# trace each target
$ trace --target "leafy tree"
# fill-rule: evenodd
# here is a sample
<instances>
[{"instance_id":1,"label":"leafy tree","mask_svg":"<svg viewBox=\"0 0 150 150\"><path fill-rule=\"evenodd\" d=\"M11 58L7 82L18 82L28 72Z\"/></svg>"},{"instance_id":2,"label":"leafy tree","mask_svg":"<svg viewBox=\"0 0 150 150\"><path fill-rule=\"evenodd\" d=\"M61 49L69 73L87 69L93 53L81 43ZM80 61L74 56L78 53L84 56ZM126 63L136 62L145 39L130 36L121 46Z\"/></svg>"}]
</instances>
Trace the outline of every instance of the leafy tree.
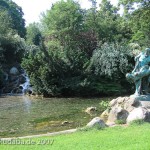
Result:
<instances>
[{"instance_id":1,"label":"leafy tree","mask_svg":"<svg viewBox=\"0 0 150 150\"><path fill-rule=\"evenodd\" d=\"M94 70L95 74L97 74L106 78L112 79L114 81L121 84L122 86L126 86L126 81L125 74L133 69L133 58L132 49L128 46L122 44L114 43L116 44L112 43L108 44L109 43L105 43L96 50L95 51L92 58L91 59L91 65L92 69L94 66Z\"/></svg>"},{"instance_id":2,"label":"leafy tree","mask_svg":"<svg viewBox=\"0 0 150 150\"><path fill-rule=\"evenodd\" d=\"M21 7L20 7L10 0L1 0L0 3L0 58L1 58L0 62L3 63L8 63L17 62L15 61L21 62L21 60L24 54L25 48L25 43L24 39L20 38L25 36L25 31L26 31L25 27L25 23L23 18L23 13Z\"/></svg>"},{"instance_id":3,"label":"leafy tree","mask_svg":"<svg viewBox=\"0 0 150 150\"><path fill-rule=\"evenodd\" d=\"M11 18L6 10L1 10L0 13L0 33L1 35L4 34L2 35L7 34L14 32L16 32L12 30L12 18Z\"/></svg>"},{"instance_id":4,"label":"leafy tree","mask_svg":"<svg viewBox=\"0 0 150 150\"><path fill-rule=\"evenodd\" d=\"M56 38L60 40L63 45L68 45L68 43L72 42L74 38L74 36L82 30L82 22L83 20L82 11L79 4L78 3L73 1L74 0L67 0L67 2L63 1L56 2L48 12L44 15L43 16L43 22L47 29L46 31L49 36L50 36L54 35Z\"/></svg>"},{"instance_id":5,"label":"leafy tree","mask_svg":"<svg viewBox=\"0 0 150 150\"><path fill-rule=\"evenodd\" d=\"M7 12L7 13L11 19L8 20L11 20L11 27L12 29L17 31L17 32L21 37L25 37L26 31L25 24L25 20L23 19L23 15L24 15L22 11L22 8L17 5L16 3L11 0L1 0L0 3L0 10L6 12ZM0 22L0 24L4 24L6 22L2 23L4 22Z\"/></svg>"},{"instance_id":6,"label":"leafy tree","mask_svg":"<svg viewBox=\"0 0 150 150\"><path fill-rule=\"evenodd\" d=\"M34 23L30 24L29 25L27 28L27 31L26 40L29 45L38 45L36 46L40 45L41 35L42 37L40 30L38 26L38 24Z\"/></svg>"},{"instance_id":7,"label":"leafy tree","mask_svg":"<svg viewBox=\"0 0 150 150\"><path fill-rule=\"evenodd\" d=\"M24 39L20 38L20 36L16 34L15 35L9 34L7 35L0 35L0 47L2 54L3 59L1 60L4 64L4 62L7 63L17 62L21 62L22 57L24 56L24 52L26 48L26 45Z\"/></svg>"},{"instance_id":8,"label":"leafy tree","mask_svg":"<svg viewBox=\"0 0 150 150\"><path fill-rule=\"evenodd\" d=\"M150 38L150 4L149 0L128 0L130 1L125 0L121 0L118 2L124 6L125 14L128 18L129 22L130 20L131 28L133 33L132 37L131 42L137 42L142 46L150 46L149 42ZM134 4L138 5L137 6L135 9Z\"/></svg>"},{"instance_id":9,"label":"leafy tree","mask_svg":"<svg viewBox=\"0 0 150 150\"><path fill-rule=\"evenodd\" d=\"M127 43L131 38L131 29L128 20L127 21L117 13L118 9L110 4L108 0L103 0L98 11L96 8L95 1L91 0L93 7L88 10L83 10L78 3L72 0L63 1L63 0L54 4L51 9L44 14L41 22L42 26L42 34L41 43L37 42L39 35L39 29L36 24L29 25L27 29L27 42L34 45L28 47L29 50L26 56L23 60L22 65L29 76L35 92L49 96L59 96L88 95L111 94L121 91L122 85L126 86L125 73L132 68L133 58L128 47L121 43L122 44L115 43L115 41L121 42L125 39L127 39ZM36 73L32 71L36 69Z\"/></svg>"},{"instance_id":10,"label":"leafy tree","mask_svg":"<svg viewBox=\"0 0 150 150\"><path fill-rule=\"evenodd\" d=\"M98 30L97 30L99 38L99 41L106 42L112 42L116 40L116 36L118 33L117 28L119 15L117 12L118 9L112 5L110 3L108 0L102 0L101 4L100 5L100 10L98 12L97 20L98 26Z\"/></svg>"}]
</instances>

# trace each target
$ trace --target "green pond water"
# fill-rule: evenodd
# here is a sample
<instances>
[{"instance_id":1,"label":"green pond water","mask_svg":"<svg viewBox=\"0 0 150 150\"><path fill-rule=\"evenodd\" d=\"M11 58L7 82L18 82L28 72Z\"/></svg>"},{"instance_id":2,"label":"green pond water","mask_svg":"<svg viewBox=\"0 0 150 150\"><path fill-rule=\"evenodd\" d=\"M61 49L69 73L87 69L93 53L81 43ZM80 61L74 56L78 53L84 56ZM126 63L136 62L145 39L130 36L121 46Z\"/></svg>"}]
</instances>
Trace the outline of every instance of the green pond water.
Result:
<instances>
[{"instance_id":1,"label":"green pond water","mask_svg":"<svg viewBox=\"0 0 150 150\"><path fill-rule=\"evenodd\" d=\"M32 99L31 97L23 96L3 96L5 97L0 97L0 137L13 137L29 135L37 134L46 133L64 130L69 129L82 127L87 124L90 120L96 116L99 116L102 111L103 111L99 104L104 99L98 98L87 99L79 98L56 98ZM88 107L92 107L90 106L96 107L97 111L91 114L87 114L84 110Z\"/></svg>"}]
</instances>

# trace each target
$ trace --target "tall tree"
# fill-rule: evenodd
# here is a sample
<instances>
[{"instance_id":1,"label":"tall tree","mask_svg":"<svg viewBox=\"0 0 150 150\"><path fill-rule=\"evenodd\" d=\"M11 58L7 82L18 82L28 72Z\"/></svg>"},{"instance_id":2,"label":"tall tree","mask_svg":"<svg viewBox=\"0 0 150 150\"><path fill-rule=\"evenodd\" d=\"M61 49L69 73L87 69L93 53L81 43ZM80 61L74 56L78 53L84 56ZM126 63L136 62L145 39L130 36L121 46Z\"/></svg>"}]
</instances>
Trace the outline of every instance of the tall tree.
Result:
<instances>
[{"instance_id":1,"label":"tall tree","mask_svg":"<svg viewBox=\"0 0 150 150\"><path fill-rule=\"evenodd\" d=\"M150 1L148 0L128 0L130 1L125 0L121 0L118 2L124 6L125 12L126 13L125 15L129 18L127 19L131 21L130 22L132 29L133 33L132 40L130 41L134 42L138 42L141 46L150 46L149 39L150 41ZM135 3L136 5L138 7L135 7Z\"/></svg>"},{"instance_id":2,"label":"tall tree","mask_svg":"<svg viewBox=\"0 0 150 150\"><path fill-rule=\"evenodd\" d=\"M31 25L30 23L28 27L27 25L27 31L26 40L28 44L33 45L38 45L36 46L40 45L41 37L42 36L39 28L37 23L32 23Z\"/></svg>"},{"instance_id":3,"label":"tall tree","mask_svg":"<svg viewBox=\"0 0 150 150\"><path fill-rule=\"evenodd\" d=\"M26 31L25 24L25 20L23 19L23 15L24 15L21 7L16 4L16 3L11 0L0 0L0 10L2 11L6 11L9 16L11 19L11 28L17 31L17 32L21 37L25 37ZM3 25L3 22L0 23L0 24L2 23Z\"/></svg>"},{"instance_id":4,"label":"tall tree","mask_svg":"<svg viewBox=\"0 0 150 150\"><path fill-rule=\"evenodd\" d=\"M49 37L54 38L60 40L62 45L67 45L75 40L75 35L79 33L82 29L83 17L82 12L82 8L81 10L80 5L72 0L68 0L66 1L62 0L54 4L51 9L47 11L45 15L43 15L43 23L47 29L46 31Z\"/></svg>"},{"instance_id":5,"label":"tall tree","mask_svg":"<svg viewBox=\"0 0 150 150\"><path fill-rule=\"evenodd\" d=\"M100 3L100 8L98 12L97 18L98 28L97 33L98 31L99 40L103 42L103 43L106 42L111 42L117 40L116 37L116 36L118 33L117 27L118 23L118 18L120 18L119 14L117 13L118 9L112 5L111 5L110 1L106 0L102 0L101 5Z\"/></svg>"}]
</instances>

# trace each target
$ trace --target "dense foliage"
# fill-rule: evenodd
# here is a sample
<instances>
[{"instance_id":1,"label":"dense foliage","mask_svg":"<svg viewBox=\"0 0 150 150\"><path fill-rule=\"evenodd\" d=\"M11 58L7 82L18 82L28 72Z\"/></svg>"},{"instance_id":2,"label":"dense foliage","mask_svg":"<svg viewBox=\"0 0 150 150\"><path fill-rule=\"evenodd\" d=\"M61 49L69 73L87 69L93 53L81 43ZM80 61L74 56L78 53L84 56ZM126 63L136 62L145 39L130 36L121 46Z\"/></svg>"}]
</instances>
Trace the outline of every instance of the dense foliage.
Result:
<instances>
[{"instance_id":1,"label":"dense foliage","mask_svg":"<svg viewBox=\"0 0 150 150\"><path fill-rule=\"evenodd\" d=\"M76 2L72 0L60 1L54 4L46 13L42 15L41 26L30 25L27 29L27 41L33 41L29 44L35 44L36 34L41 33L41 42L40 46L31 46L29 53L23 61L22 64L28 74L36 92L40 94L55 96L67 96L80 95L89 96L104 94L111 94L121 92L127 87L125 76L126 73L132 69L133 65L133 56L130 48L128 44L132 39L132 30L130 25L127 21L125 17L121 17L117 12L119 8L112 6L108 0L103 0L98 11L96 8L96 1L92 1L92 8L88 10L81 9L80 5ZM36 69L36 73L32 71Z\"/></svg>"},{"instance_id":2,"label":"dense foliage","mask_svg":"<svg viewBox=\"0 0 150 150\"><path fill-rule=\"evenodd\" d=\"M25 37L26 32L25 25L25 20L23 18L23 13L22 8L17 5L16 3L11 0L0 0L0 14L1 18L0 20L3 21L1 20L2 18L4 22L0 22L0 24L6 28L7 30L7 27L11 28L13 30L22 37ZM7 25L9 26L4 26ZM4 16L1 16L2 15Z\"/></svg>"},{"instance_id":3,"label":"dense foliage","mask_svg":"<svg viewBox=\"0 0 150 150\"><path fill-rule=\"evenodd\" d=\"M25 50L26 48L25 39L22 39L25 37L26 31L25 25L25 21L23 18L23 13L21 7L20 8L17 4L10 0L0 0L0 90L3 86L4 80L4 74L8 74L4 71L8 71L9 68L13 66L12 65L17 63L21 63L22 59L24 56Z\"/></svg>"},{"instance_id":4,"label":"dense foliage","mask_svg":"<svg viewBox=\"0 0 150 150\"><path fill-rule=\"evenodd\" d=\"M125 74L129 71L130 71L132 67L129 61L131 61L130 58L132 58L132 53L131 48L126 46L120 45L117 43L105 43L105 44L95 50L92 59L92 65L94 65L96 74L102 75L114 78L114 80L117 80L122 77L119 75L124 74Z\"/></svg>"},{"instance_id":5,"label":"dense foliage","mask_svg":"<svg viewBox=\"0 0 150 150\"><path fill-rule=\"evenodd\" d=\"M27 28L27 34L26 39L28 40L26 40L28 45L35 45L39 46L40 45L40 41L42 37L41 32L38 27L38 24L34 23L30 24L29 24Z\"/></svg>"},{"instance_id":6,"label":"dense foliage","mask_svg":"<svg viewBox=\"0 0 150 150\"><path fill-rule=\"evenodd\" d=\"M148 0L119 0L122 5L124 6L125 14L124 14L131 27L132 33L133 31L131 42L136 42L140 44L142 46L150 46L150 13L150 1ZM135 3L137 6L138 7L134 7Z\"/></svg>"},{"instance_id":7,"label":"dense foliage","mask_svg":"<svg viewBox=\"0 0 150 150\"><path fill-rule=\"evenodd\" d=\"M21 7L20 7L10 0L0 0L0 59L0 63L11 63L16 61L21 62L21 60L24 54L25 46L25 42L23 38L20 37L24 37L26 32L25 26L25 22L23 18L23 13Z\"/></svg>"},{"instance_id":8,"label":"dense foliage","mask_svg":"<svg viewBox=\"0 0 150 150\"><path fill-rule=\"evenodd\" d=\"M82 9L79 3L73 0L68 0L66 1L62 0L55 3L46 13L42 14L40 23L33 23L28 25L26 29L25 29L22 9L10 0L0 0L0 63L8 62L21 61L23 56L22 66L28 74L35 93L42 94L49 96L90 96L114 94L120 93L129 89L125 76L127 72L131 71L134 64L133 53L134 55L133 48L135 45L140 50L145 47L149 47L150 33L149 1L145 0L144 1L138 0L119 0L119 4L118 7L113 6L108 0L102 0L102 1L97 10L96 0L91 0L92 7L89 9ZM118 11L121 4L124 9L123 15L119 15ZM133 7L135 3L139 6L135 8ZM25 41L22 37L26 37Z\"/></svg>"}]
</instances>

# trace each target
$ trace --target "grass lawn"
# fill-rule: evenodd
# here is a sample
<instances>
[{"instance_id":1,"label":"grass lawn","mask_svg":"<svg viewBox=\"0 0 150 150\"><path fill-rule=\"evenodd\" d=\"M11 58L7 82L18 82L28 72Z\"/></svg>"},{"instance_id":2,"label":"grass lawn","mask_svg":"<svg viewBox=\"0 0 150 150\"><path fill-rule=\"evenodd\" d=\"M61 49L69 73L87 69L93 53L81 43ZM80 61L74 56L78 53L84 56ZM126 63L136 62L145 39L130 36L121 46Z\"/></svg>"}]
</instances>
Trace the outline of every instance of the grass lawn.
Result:
<instances>
[{"instance_id":1,"label":"grass lawn","mask_svg":"<svg viewBox=\"0 0 150 150\"><path fill-rule=\"evenodd\" d=\"M2 144L2 140L0 146L0 150L150 150L150 124L146 123L145 123L141 125L132 125L128 127L123 127L119 126L111 128L106 128L102 130L95 129L91 129L86 131L78 131L75 133L63 135L54 136L50 137L44 137L28 139L21 139L22 142L27 142L31 141L34 142L34 145L13 145L5 144L7 145ZM41 143L39 142L45 142L45 146Z\"/></svg>"}]
</instances>

